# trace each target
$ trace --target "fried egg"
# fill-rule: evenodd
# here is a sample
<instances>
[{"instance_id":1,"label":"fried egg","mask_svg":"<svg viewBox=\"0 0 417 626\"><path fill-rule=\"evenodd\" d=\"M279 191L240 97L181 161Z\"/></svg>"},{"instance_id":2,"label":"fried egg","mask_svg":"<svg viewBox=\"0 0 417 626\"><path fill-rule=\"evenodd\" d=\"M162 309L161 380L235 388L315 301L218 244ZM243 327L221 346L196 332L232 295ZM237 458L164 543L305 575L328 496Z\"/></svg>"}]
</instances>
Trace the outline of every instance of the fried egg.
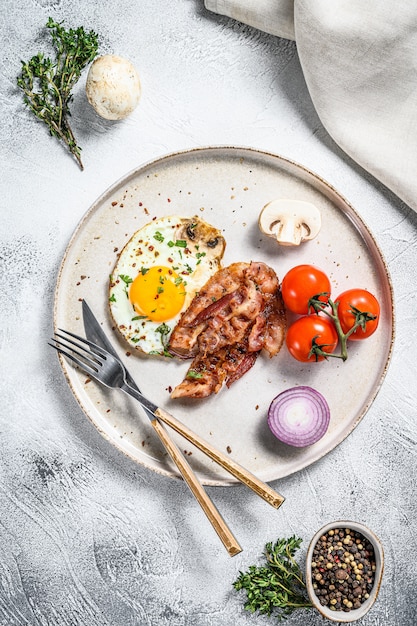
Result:
<instances>
[{"instance_id":1,"label":"fried egg","mask_svg":"<svg viewBox=\"0 0 417 626\"><path fill-rule=\"evenodd\" d=\"M225 241L219 230L208 224L196 216L189 218L174 216L158 218L145 225L133 235L121 252L110 278L109 301L111 315L118 330L130 345L142 352L149 354L168 355L167 350L170 334L182 314L207 280L220 269L225 247Z\"/></svg>"}]
</instances>

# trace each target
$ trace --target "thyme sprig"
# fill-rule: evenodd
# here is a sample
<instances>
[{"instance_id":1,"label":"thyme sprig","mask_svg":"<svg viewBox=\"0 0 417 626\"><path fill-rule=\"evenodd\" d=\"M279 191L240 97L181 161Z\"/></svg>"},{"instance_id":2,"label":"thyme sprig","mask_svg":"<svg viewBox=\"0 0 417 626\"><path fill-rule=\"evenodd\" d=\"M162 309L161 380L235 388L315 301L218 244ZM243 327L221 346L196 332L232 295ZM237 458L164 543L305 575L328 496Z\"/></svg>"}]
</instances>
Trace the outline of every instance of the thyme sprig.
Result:
<instances>
[{"instance_id":1,"label":"thyme sprig","mask_svg":"<svg viewBox=\"0 0 417 626\"><path fill-rule=\"evenodd\" d=\"M296 610L302 608L311 608L312 605L307 596L305 583L301 569L294 557L301 544L302 540L294 536L287 539L280 538L274 543L270 542L266 544L264 554L266 561L266 565L260 566L251 565L246 573L240 572L239 576L233 585L236 590L245 590L247 598L243 608L254 614L258 610L260 614L276 617L278 621L283 620Z\"/></svg>"},{"instance_id":2,"label":"thyme sprig","mask_svg":"<svg viewBox=\"0 0 417 626\"><path fill-rule=\"evenodd\" d=\"M82 171L81 149L78 145L69 123L70 111L69 106L73 97L72 91L83 70L97 55L98 45L98 36L94 31L86 32L83 27L66 30L62 25L49 18L46 27L50 32L56 52L56 57L54 61L40 52L27 61L21 61L22 65L21 72L17 79L17 84L24 94L24 102L35 115L48 126L50 134L63 142L75 158Z\"/></svg>"}]
</instances>

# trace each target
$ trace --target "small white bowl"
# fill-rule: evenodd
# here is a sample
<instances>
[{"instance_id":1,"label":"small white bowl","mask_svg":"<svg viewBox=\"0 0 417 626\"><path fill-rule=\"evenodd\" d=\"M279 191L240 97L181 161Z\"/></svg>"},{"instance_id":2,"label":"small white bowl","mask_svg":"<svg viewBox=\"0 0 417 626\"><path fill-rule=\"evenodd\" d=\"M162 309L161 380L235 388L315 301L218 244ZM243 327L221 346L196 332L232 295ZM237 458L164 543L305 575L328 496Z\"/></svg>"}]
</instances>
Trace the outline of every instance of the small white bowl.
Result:
<instances>
[{"instance_id":1,"label":"small white bowl","mask_svg":"<svg viewBox=\"0 0 417 626\"><path fill-rule=\"evenodd\" d=\"M384 554L382 544L376 535L364 525L356 522L342 520L329 523L320 529L314 536L311 541L307 552L306 561L306 584L309 597L313 605L320 613L324 617L334 622L345 623L353 622L364 617L365 614L370 610L378 595L381 584L384 566ZM321 605L318 596L316 596L313 586L311 567L313 552L315 546L319 538L330 530L339 528L344 529L348 528L361 534L370 541L374 548L376 569L374 573L374 583L369 596L359 608L346 612L342 610L331 610L329 607Z\"/></svg>"}]
</instances>

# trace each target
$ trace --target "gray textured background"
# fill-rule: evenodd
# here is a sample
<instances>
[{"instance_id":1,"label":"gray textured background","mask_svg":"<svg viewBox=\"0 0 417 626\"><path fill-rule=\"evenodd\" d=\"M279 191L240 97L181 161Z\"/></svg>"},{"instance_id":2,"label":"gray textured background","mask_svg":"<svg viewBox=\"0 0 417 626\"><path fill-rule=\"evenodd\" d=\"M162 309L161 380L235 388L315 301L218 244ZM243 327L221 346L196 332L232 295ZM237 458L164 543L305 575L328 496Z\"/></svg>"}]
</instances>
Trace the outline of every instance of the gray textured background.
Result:
<instances>
[{"instance_id":1,"label":"gray textured background","mask_svg":"<svg viewBox=\"0 0 417 626\"><path fill-rule=\"evenodd\" d=\"M1 275L4 283L1 301L0 516L0 622L2 626L34 625L62 626L222 626L270 623L266 617L253 617L242 610L243 598L231 589L238 572L258 560L266 541L294 533L304 538L301 559L313 534L324 523L340 517L364 522L381 537L386 553L386 571L379 599L362 623L367 626L411 626L417 623L416 576L416 374L415 313L416 309L417 215L352 162L334 144L318 120L305 85L294 44L208 13L198 0L131 0L91 2L72 0L3 1L0 19L2 48L0 76L1 136ZM46 343L52 330L53 297L57 270L70 236L88 207L114 181L145 161L179 149L212 144L246 145L278 153L302 163L334 185L357 209L375 235L388 264L395 291L397 334L391 366L377 399L357 429L340 446L315 465L274 485L288 500L277 512L242 486L208 489L245 549L240 555L230 559L183 483L154 474L125 458L99 435L81 411ZM99 32L102 53L113 52L132 59L142 79L143 95L140 106L127 121L117 125L98 119L84 96L85 73L77 86L72 110L74 130L83 148L85 170L82 174L61 147L23 106L14 82L21 62L46 46L42 28L49 17ZM296 613L288 623L301 626L322 624L318 613Z\"/></svg>"}]
</instances>

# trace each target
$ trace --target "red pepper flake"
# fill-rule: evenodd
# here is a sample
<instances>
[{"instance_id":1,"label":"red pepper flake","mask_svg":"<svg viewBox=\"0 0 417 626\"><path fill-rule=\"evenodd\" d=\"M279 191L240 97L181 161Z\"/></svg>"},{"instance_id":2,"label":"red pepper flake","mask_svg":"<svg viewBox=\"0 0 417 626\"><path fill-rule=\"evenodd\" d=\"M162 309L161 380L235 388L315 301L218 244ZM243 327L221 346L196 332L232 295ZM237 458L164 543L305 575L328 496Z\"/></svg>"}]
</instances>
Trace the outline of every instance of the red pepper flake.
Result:
<instances>
[{"instance_id":1,"label":"red pepper flake","mask_svg":"<svg viewBox=\"0 0 417 626\"><path fill-rule=\"evenodd\" d=\"M226 449L229 454L233 451L232 450L230 446L228 445Z\"/></svg>"},{"instance_id":2,"label":"red pepper flake","mask_svg":"<svg viewBox=\"0 0 417 626\"><path fill-rule=\"evenodd\" d=\"M126 356L129 357L131 356L131 352L127 351L129 352L126 352Z\"/></svg>"},{"instance_id":3,"label":"red pepper flake","mask_svg":"<svg viewBox=\"0 0 417 626\"><path fill-rule=\"evenodd\" d=\"M171 200L170 197L169 199L168 197L167 200L170 204Z\"/></svg>"},{"instance_id":4,"label":"red pepper flake","mask_svg":"<svg viewBox=\"0 0 417 626\"><path fill-rule=\"evenodd\" d=\"M117 206L118 202L116 201L114 201L110 204L113 206Z\"/></svg>"},{"instance_id":5,"label":"red pepper flake","mask_svg":"<svg viewBox=\"0 0 417 626\"><path fill-rule=\"evenodd\" d=\"M139 202L139 205L140 207L144 205L143 204L142 202Z\"/></svg>"}]
</instances>

